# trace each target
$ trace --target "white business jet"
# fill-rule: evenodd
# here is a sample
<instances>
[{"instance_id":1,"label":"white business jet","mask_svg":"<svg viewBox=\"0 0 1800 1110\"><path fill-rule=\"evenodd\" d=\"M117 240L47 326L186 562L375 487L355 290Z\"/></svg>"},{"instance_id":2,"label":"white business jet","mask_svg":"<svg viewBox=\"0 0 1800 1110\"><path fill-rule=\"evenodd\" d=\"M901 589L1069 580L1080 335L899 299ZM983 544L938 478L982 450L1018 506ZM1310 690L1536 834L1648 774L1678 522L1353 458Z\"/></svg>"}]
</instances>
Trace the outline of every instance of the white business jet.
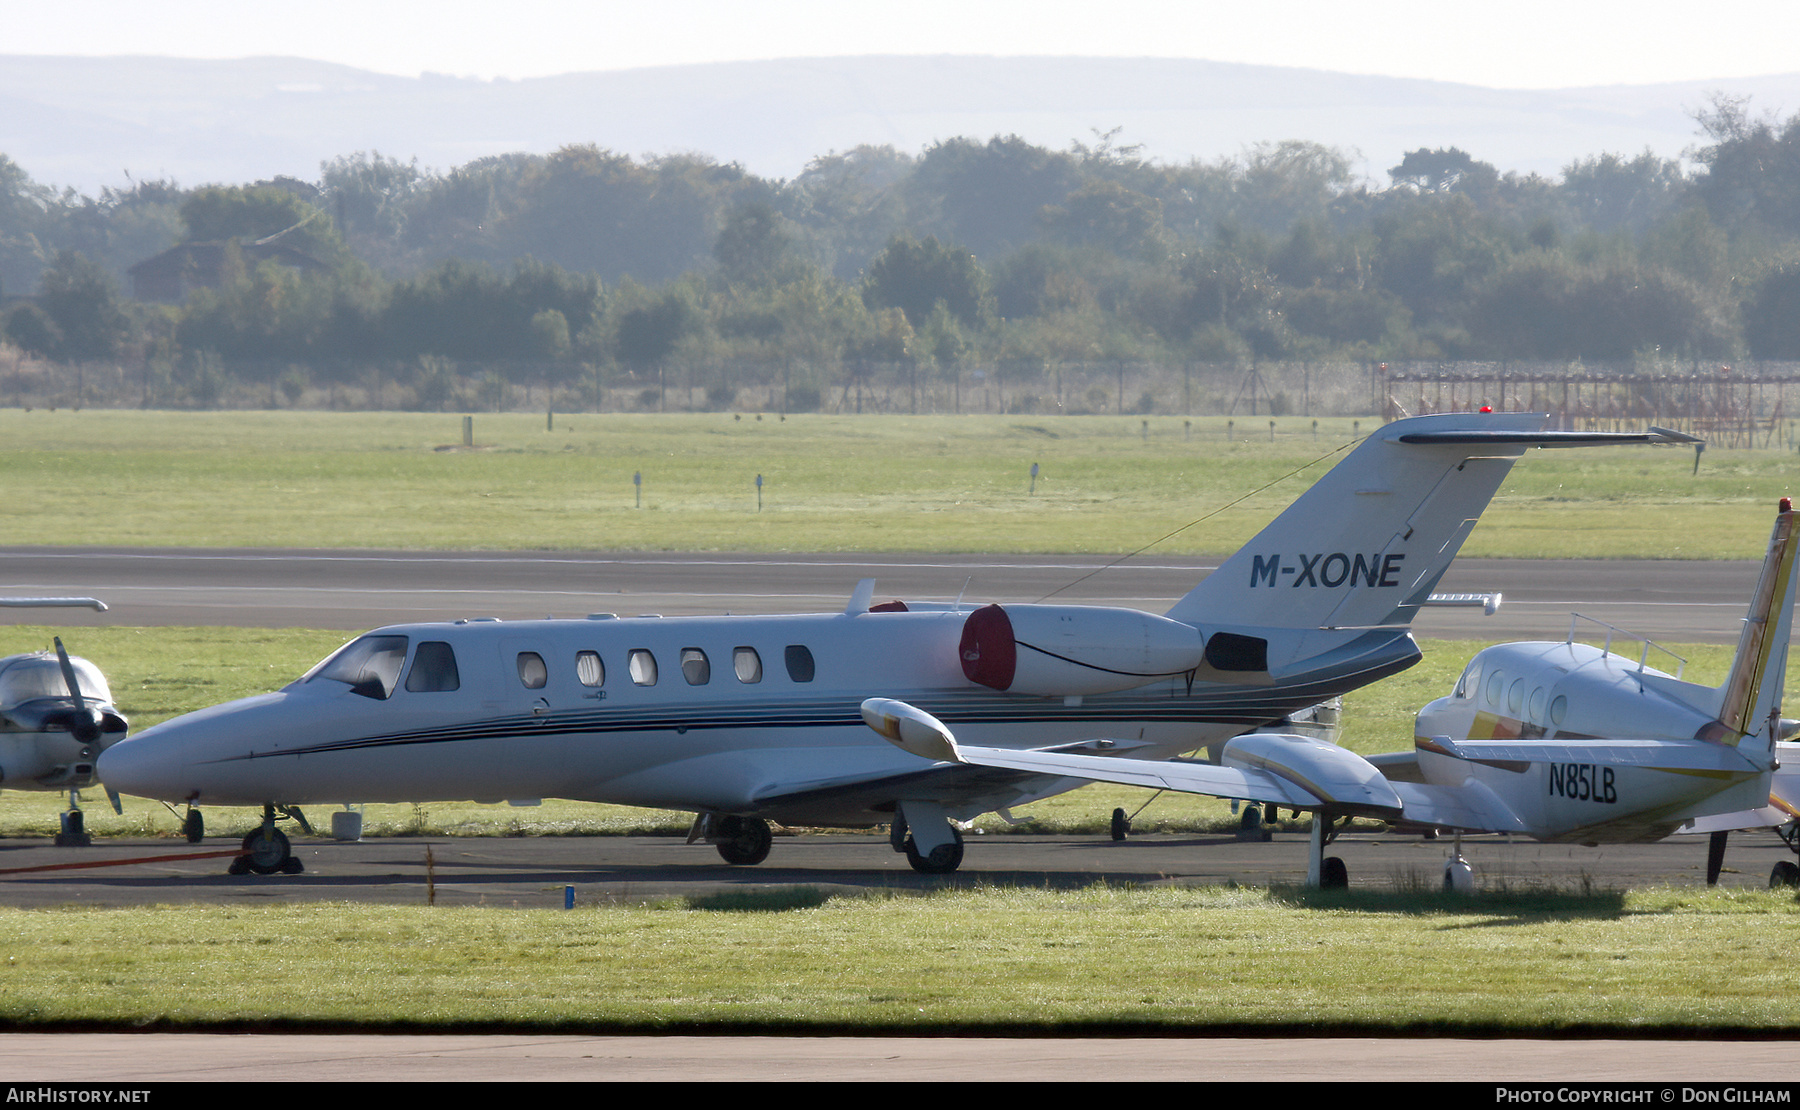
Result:
<instances>
[{"instance_id":1,"label":"white business jet","mask_svg":"<svg viewBox=\"0 0 1800 1110\"><path fill-rule=\"evenodd\" d=\"M79 791L96 783L95 765L101 751L126 737L129 725L113 704L108 684L99 669L87 660L69 655L58 637L52 651L0 656L0 789L68 792L69 808L62 814L57 844L77 847L90 843L79 801ZM106 606L95 598L0 598L0 608L81 607L105 612Z\"/></svg>"},{"instance_id":2,"label":"white business jet","mask_svg":"<svg viewBox=\"0 0 1800 1110\"><path fill-rule=\"evenodd\" d=\"M1455 832L1518 833L1543 841L1594 844L1656 841L1695 821L1738 814L1737 828L1776 823L1748 813L1769 806L1777 742L1795 723L1781 720L1780 708L1800 559L1795 512L1784 497L1729 675L1718 688L1684 682L1616 650L1609 636L1602 647L1566 641L1500 644L1477 653L1448 697L1431 702L1418 714L1413 751L1366 758L1315 737L1274 734L1243 735L1224 743L1218 762L1116 758L1061 749L1022 751L957 739L943 721L899 699L872 698L863 704L865 722L896 745L938 765L1054 774L1246 800L1313 813L1309 885L1344 886L1348 875L1340 858L1322 856L1335 822L1361 817ZM1466 889L1473 880L1459 847L1445 869L1446 888Z\"/></svg>"},{"instance_id":3,"label":"white business jet","mask_svg":"<svg viewBox=\"0 0 1800 1110\"><path fill-rule=\"evenodd\" d=\"M1121 608L1056 605L873 604L873 580L861 582L843 612L811 615L458 622L393 626L362 635L279 692L229 703L161 723L105 751L99 773L111 789L188 805L191 837L202 805L261 805L264 823L248 836L238 865L262 873L298 868L276 818L306 804L560 798L695 811L694 832L733 864L757 864L770 851L771 825L891 827L891 845L927 874L955 871L964 853L958 822L1082 786L1081 773L923 763L869 735L859 707L878 691L927 706L983 747L1114 752L1152 760L1211 745L1411 666L1420 655L1407 629L1513 463L1528 447L1683 441L1677 433L1614 434L1547 431L1542 414L1457 414L1405 419L1373 433L1234 557L1162 616Z\"/></svg>"}]
</instances>

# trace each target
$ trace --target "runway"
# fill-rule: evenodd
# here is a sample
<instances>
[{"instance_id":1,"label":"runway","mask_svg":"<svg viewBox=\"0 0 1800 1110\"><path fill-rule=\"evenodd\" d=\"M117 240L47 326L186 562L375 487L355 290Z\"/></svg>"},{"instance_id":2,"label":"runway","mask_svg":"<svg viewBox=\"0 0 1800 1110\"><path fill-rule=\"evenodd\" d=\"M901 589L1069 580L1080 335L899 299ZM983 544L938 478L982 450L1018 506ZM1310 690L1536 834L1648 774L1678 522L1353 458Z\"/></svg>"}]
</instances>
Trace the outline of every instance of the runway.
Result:
<instances>
[{"instance_id":1,"label":"runway","mask_svg":"<svg viewBox=\"0 0 1800 1110\"><path fill-rule=\"evenodd\" d=\"M1139 557L1111 567L1107 558L1078 556L630 554L513 552L466 553L234 549L131 549L4 547L0 553L0 596L98 596L110 611L0 609L0 623L134 626L213 625L361 630L388 624L482 616L516 619L583 616L596 612L674 615L835 611L843 607L859 578L875 578L877 599L1018 603L1039 602L1128 606L1161 613L1213 569L1218 560ZM1480 609L1426 609L1414 624L1420 637L1497 640L1565 637L1572 610L1661 642L1734 643L1759 564L1753 562L1458 560L1440 583L1440 592L1501 592L1506 599L1498 615L1484 618Z\"/></svg>"},{"instance_id":2,"label":"runway","mask_svg":"<svg viewBox=\"0 0 1800 1110\"><path fill-rule=\"evenodd\" d=\"M214 1081L256 1086L254 1098L267 1100L274 1084L534 1082L972 1082L1005 1083L1232 1082L1265 1096L1290 1094L1284 1083L1413 1082L1487 1084L1480 1096L1495 1103L1494 1083L1523 1086L1531 1102L1598 1101L1593 1084L1622 1087L1647 1104L1717 1100L1717 1084L1729 1085L1737 1101L1779 1101L1792 1087L1794 1044L1783 1040L1754 1041L1404 1038L742 1037L252 1035L124 1034L0 1034L0 1067L14 1086L52 1081L143 1088L171 1082Z\"/></svg>"}]
</instances>

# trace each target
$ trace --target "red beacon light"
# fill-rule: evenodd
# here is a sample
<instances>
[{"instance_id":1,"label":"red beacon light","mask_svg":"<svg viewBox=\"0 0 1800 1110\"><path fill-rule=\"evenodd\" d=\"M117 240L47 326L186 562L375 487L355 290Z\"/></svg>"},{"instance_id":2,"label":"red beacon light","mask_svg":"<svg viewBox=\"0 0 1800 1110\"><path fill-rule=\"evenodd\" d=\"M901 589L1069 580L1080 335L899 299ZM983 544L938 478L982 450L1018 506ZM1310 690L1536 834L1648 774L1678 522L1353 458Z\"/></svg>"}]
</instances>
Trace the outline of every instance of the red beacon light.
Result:
<instances>
[{"instance_id":1,"label":"red beacon light","mask_svg":"<svg viewBox=\"0 0 1800 1110\"><path fill-rule=\"evenodd\" d=\"M1484 405L1479 410L1480 413L1487 414L1491 414L1493 411L1492 407Z\"/></svg>"}]
</instances>

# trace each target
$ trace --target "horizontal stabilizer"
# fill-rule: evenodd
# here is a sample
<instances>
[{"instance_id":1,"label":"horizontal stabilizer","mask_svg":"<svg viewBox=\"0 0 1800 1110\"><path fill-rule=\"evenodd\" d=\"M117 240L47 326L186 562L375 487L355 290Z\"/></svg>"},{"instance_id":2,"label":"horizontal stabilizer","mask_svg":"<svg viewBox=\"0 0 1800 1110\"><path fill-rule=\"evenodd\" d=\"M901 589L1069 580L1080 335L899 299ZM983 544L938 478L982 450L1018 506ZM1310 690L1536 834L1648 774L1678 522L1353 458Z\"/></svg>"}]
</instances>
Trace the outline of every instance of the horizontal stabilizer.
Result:
<instances>
[{"instance_id":1,"label":"horizontal stabilizer","mask_svg":"<svg viewBox=\"0 0 1800 1110\"><path fill-rule=\"evenodd\" d=\"M43 598L0 598L0 607L16 608L37 607L77 607L90 608L99 612L105 612L109 608L106 604L94 598L78 597L60 598L47 597Z\"/></svg>"},{"instance_id":2,"label":"horizontal stabilizer","mask_svg":"<svg viewBox=\"0 0 1800 1110\"><path fill-rule=\"evenodd\" d=\"M1784 826L1800 817L1800 743L1780 742L1774 746L1777 766L1771 775L1769 805L1758 808L1697 818L1677 830L1677 834L1691 834Z\"/></svg>"},{"instance_id":3,"label":"horizontal stabilizer","mask_svg":"<svg viewBox=\"0 0 1800 1110\"><path fill-rule=\"evenodd\" d=\"M1520 445L1546 448L1636 444L1661 445L1698 443L1700 439L1685 433L1654 427L1643 433L1556 431L1552 430L1534 431L1464 429L1408 433L1396 437L1399 442L1420 445L1454 444L1469 445Z\"/></svg>"},{"instance_id":4,"label":"horizontal stabilizer","mask_svg":"<svg viewBox=\"0 0 1800 1110\"><path fill-rule=\"evenodd\" d=\"M1459 740L1450 743L1445 737L1430 741L1420 738L1416 748L1479 763L1521 765L1567 763L1598 764L1641 768L1742 774L1754 769L1739 751L1722 745L1700 744L1685 740L1585 740L1574 742Z\"/></svg>"},{"instance_id":5,"label":"horizontal stabilizer","mask_svg":"<svg viewBox=\"0 0 1800 1110\"><path fill-rule=\"evenodd\" d=\"M1785 824L1792 819L1792 815L1774 805L1761 808L1722 814L1714 814L1694 819L1676 830L1675 835L1693 835L1777 827Z\"/></svg>"}]
</instances>

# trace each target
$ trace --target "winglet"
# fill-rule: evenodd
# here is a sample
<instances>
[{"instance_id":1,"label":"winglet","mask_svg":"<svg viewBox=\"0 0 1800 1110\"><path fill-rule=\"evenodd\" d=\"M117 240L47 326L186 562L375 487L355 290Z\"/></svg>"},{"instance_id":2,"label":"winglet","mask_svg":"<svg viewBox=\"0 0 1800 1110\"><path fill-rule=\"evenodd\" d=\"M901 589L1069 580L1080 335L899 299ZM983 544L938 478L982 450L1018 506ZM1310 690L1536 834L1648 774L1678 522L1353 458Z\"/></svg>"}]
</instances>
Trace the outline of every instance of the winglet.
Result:
<instances>
[{"instance_id":1,"label":"winglet","mask_svg":"<svg viewBox=\"0 0 1800 1110\"><path fill-rule=\"evenodd\" d=\"M1767 731L1771 746L1780 727L1779 720L1796 588L1796 575L1800 570L1800 531L1790 498L1783 497L1780 503L1770 542L1729 675L1724 683L1719 722L1732 734L1720 738L1732 744L1739 738Z\"/></svg>"},{"instance_id":2,"label":"winglet","mask_svg":"<svg viewBox=\"0 0 1800 1110\"><path fill-rule=\"evenodd\" d=\"M903 750L926 759L945 762L964 762L950 730L934 717L915 707L897 700L884 698L870 698L861 703L861 713L866 724L873 730Z\"/></svg>"}]
</instances>

